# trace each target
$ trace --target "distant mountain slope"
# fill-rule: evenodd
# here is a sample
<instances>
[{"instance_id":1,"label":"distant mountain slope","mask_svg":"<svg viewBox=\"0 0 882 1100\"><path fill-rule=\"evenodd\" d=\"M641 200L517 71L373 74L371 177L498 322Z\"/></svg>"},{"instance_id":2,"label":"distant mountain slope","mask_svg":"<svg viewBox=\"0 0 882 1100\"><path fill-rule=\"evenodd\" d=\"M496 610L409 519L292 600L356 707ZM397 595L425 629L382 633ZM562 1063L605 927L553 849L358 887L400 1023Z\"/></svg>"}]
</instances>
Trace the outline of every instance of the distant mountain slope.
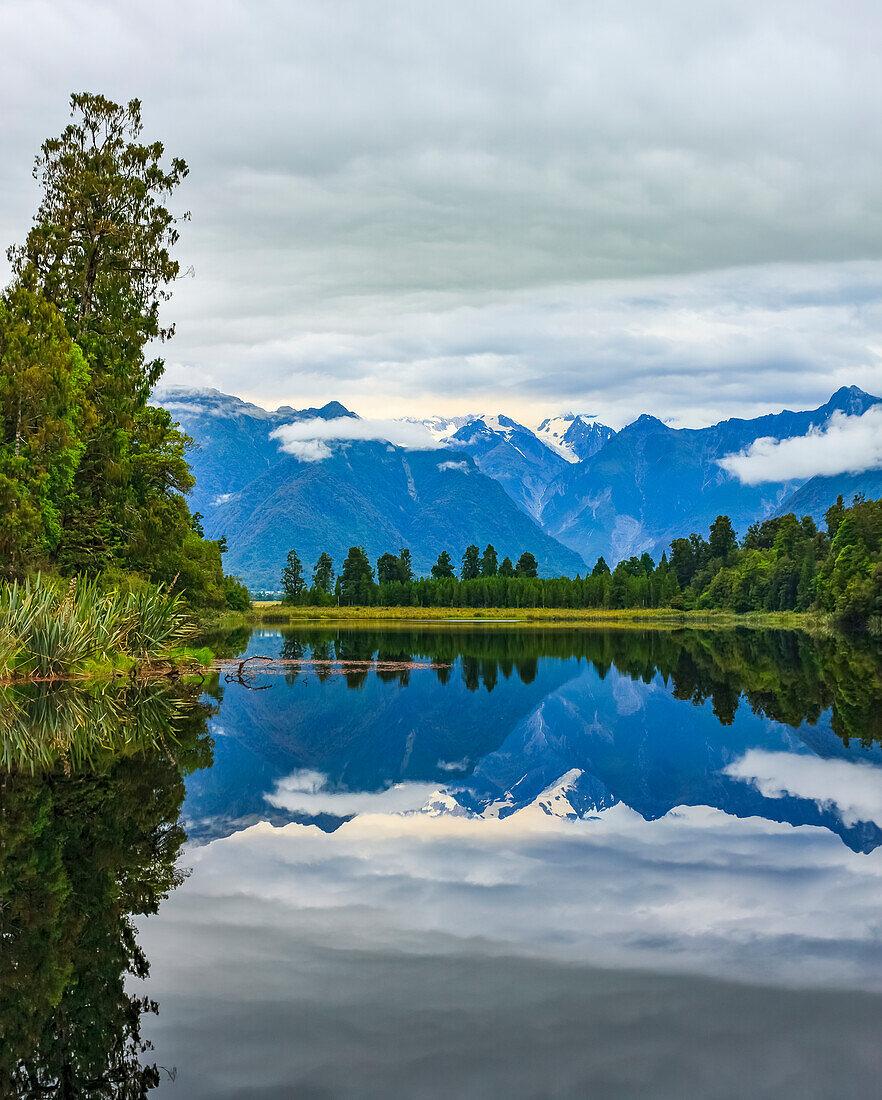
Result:
<instances>
[{"instance_id":1,"label":"distant mountain slope","mask_svg":"<svg viewBox=\"0 0 882 1100\"><path fill-rule=\"evenodd\" d=\"M318 409L297 410L284 406L272 412L216 390L193 391L175 387L157 391L153 398L168 410L198 445L188 458L197 483L190 496L191 508L206 516L227 497L267 471L280 458L278 441L270 439L270 433L282 424L313 418L330 419L355 416L339 402L333 401Z\"/></svg>"},{"instance_id":2,"label":"distant mountain slope","mask_svg":"<svg viewBox=\"0 0 882 1100\"><path fill-rule=\"evenodd\" d=\"M340 446L325 461L305 463L286 455L205 517L205 530L212 537L226 536L228 543L227 568L241 576L250 586L276 588L288 549L295 548L308 569L323 551L329 552L338 568L351 545L363 545L373 562L384 552L410 547L416 572L427 574L441 551L447 549L457 563L466 545L493 543L500 555L516 559L525 548L534 552L543 575L574 573L583 568L580 558L547 535L511 501L499 484L480 473L470 456L451 454L449 450L407 451L383 442L361 441Z\"/></svg>"},{"instance_id":3,"label":"distant mountain slope","mask_svg":"<svg viewBox=\"0 0 882 1100\"><path fill-rule=\"evenodd\" d=\"M500 555L516 558L526 549L535 554L543 575L573 573L584 568L580 558L548 535L512 501L499 483L481 473L471 456L456 449L406 450L382 441L349 441L333 445L331 458L307 463L279 450L279 442L269 437L274 428L296 421L355 416L337 401L317 409L268 411L216 391L198 392L174 390L157 395L199 445L190 458L197 483L190 502L202 515L207 536L228 538L227 569L240 575L253 588L276 588L287 551L295 547L308 570L324 549L339 567L350 545L364 545L372 561L385 551L411 548L415 570L427 574L441 550L448 550L456 562L467 544L492 542Z\"/></svg>"},{"instance_id":4,"label":"distant mountain slope","mask_svg":"<svg viewBox=\"0 0 882 1100\"><path fill-rule=\"evenodd\" d=\"M465 451L472 457L481 471L498 482L521 509L535 519L539 514L543 496L549 483L566 468L566 460L557 452L538 439L530 429L505 416L497 415L478 418L463 426L448 438L448 446Z\"/></svg>"},{"instance_id":5,"label":"distant mountain slope","mask_svg":"<svg viewBox=\"0 0 882 1100\"><path fill-rule=\"evenodd\" d=\"M868 499L879 499L882 495L882 470L871 470L853 474L848 473L832 476L817 476L809 480L783 501L777 514L784 514L792 512L799 516L808 515L813 517L818 524L823 525L825 512L835 503L837 496L841 494L846 504L850 504L856 494L861 494Z\"/></svg>"},{"instance_id":6,"label":"distant mountain slope","mask_svg":"<svg viewBox=\"0 0 882 1100\"><path fill-rule=\"evenodd\" d=\"M784 438L803 435L811 428L823 427L837 410L855 416L880 401L855 387L839 389L826 404L815 410L772 414L751 420L731 419L704 429L673 429L645 414L610 438L590 462L570 465L548 486L539 516L544 528L591 563L601 554L611 563L647 549L657 557L674 538L694 530L704 533L717 514L728 514L737 530L743 531L752 520L777 512L801 484L801 480L744 485L718 465L718 460L730 453L739 452L759 437Z\"/></svg>"}]
</instances>

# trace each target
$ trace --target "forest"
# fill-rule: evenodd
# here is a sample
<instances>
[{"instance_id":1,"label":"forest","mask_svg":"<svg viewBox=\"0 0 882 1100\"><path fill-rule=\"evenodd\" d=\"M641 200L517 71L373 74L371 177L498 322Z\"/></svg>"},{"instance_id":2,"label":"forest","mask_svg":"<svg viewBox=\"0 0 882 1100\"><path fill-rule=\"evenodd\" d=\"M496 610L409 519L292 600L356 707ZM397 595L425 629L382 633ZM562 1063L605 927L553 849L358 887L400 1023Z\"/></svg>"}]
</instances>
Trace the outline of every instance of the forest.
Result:
<instances>
[{"instance_id":1,"label":"forest","mask_svg":"<svg viewBox=\"0 0 882 1100\"><path fill-rule=\"evenodd\" d=\"M318 558L309 585L295 550L290 551L281 582L285 603L313 606L389 606L503 608L564 608L719 610L737 612L816 611L845 623L874 626L882 613L882 502L857 498L847 507L841 496L825 515L825 526L820 530L811 518L789 514L753 523L739 542L728 516L717 516L706 538L696 533L674 540L657 564L648 553L621 561L612 570L601 556L586 576L538 578L534 556L526 551L514 566L507 557L499 564L493 546L466 548L457 575L449 552L443 551L428 577L414 577L409 549L380 556L375 571L362 547L352 547L335 578L333 561L326 552Z\"/></svg>"}]
</instances>

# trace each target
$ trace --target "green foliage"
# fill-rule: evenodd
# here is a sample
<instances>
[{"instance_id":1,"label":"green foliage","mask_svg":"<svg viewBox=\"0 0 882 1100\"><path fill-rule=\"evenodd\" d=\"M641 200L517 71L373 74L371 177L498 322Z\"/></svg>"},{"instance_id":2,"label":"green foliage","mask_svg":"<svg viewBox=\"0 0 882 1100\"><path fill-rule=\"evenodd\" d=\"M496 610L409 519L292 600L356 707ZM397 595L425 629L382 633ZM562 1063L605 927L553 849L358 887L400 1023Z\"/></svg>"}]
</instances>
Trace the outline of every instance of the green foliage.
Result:
<instances>
[{"instance_id":1,"label":"green foliage","mask_svg":"<svg viewBox=\"0 0 882 1100\"><path fill-rule=\"evenodd\" d=\"M35 288L18 283L12 286L0 300L0 521L0 571L15 577L27 562L47 561L61 542L61 511L82 453L81 431L87 418L82 403L89 370L78 347L71 340L59 311Z\"/></svg>"},{"instance_id":2,"label":"green foliage","mask_svg":"<svg viewBox=\"0 0 882 1100\"><path fill-rule=\"evenodd\" d=\"M251 597L248 589L238 578L226 575L223 579L226 606L231 610L244 612L249 610L251 606Z\"/></svg>"},{"instance_id":3,"label":"green foliage","mask_svg":"<svg viewBox=\"0 0 882 1100\"><path fill-rule=\"evenodd\" d=\"M480 575L480 552L478 546L472 544L467 547L463 555L461 565L460 576L463 581L467 581L475 579Z\"/></svg>"},{"instance_id":4,"label":"green foliage","mask_svg":"<svg viewBox=\"0 0 882 1100\"><path fill-rule=\"evenodd\" d=\"M510 578L514 576L515 572L513 564L508 556L505 556L497 572L499 576L505 578Z\"/></svg>"},{"instance_id":5,"label":"green foliage","mask_svg":"<svg viewBox=\"0 0 882 1100\"><path fill-rule=\"evenodd\" d=\"M330 593L333 588L334 573L333 566L333 561L329 554L323 551L320 555L313 569L313 587L325 593Z\"/></svg>"},{"instance_id":6,"label":"green foliage","mask_svg":"<svg viewBox=\"0 0 882 1100\"><path fill-rule=\"evenodd\" d=\"M535 557L530 551L525 551L520 557L515 568L515 575L519 577L534 578L538 576L538 565Z\"/></svg>"},{"instance_id":7,"label":"green foliage","mask_svg":"<svg viewBox=\"0 0 882 1100\"><path fill-rule=\"evenodd\" d=\"M98 580L78 577L66 585L39 577L0 586L0 678L25 675L48 677L69 675L91 661L112 662L118 655L147 662L167 658L171 651L193 632L182 598L161 586L141 585L137 591L124 592L118 588L104 589Z\"/></svg>"},{"instance_id":8,"label":"green foliage","mask_svg":"<svg viewBox=\"0 0 882 1100\"><path fill-rule=\"evenodd\" d=\"M374 575L364 547L350 547L339 578L339 592L341 604L348 606L359 606L373 603L377 587L374 582Z\"/></svg>"},{"instance_id":9,"label":"green foliage","mask_svg":"<svg viewBox=\"0 0 882 1100\"><path fill-rule=\"evenodd\" d=\"M445 550L440 553L436 562L432 567L431 572L431 576L436 579L451 578L455 577L452 560L448 551Z\"/></svg>"},{"instance_id":10,"label":"green foliage","mask_svg":"<svg viewBox=\"0 0 882 1100\"><path fill-rule=\"evenodd\" d=\"M286 564L283 570L280 581L284 596L284 603L296 603L302 595L305 589L302 564L295 550L291 548L286 559Z\"/></svg>"},{"instance_id":11,"label":"green foliage","mask_svg":"<svg viewBox=\"0 0 882 1100\"><path fill-rule=\"evenodd\" d=\"M488 544L481 558L480 571L481 576L487 577L491 577L496 575L498 571L498 559L496 551L492 544Z\"/></svg>"},{"instance_id":12,"label":"green foliage","mask_svg":"<svg viewBox=\"0 0 882 1100\"><path fill-rule=\"evenodd\" d=\"M160 308L181 270L170 253L178 239L177 219L164 204L187 174L186 163L176 158L165 166L162 143L141 144L140 102L118 105L100 95L81 93L71 97L71 122L59 136L44 141L33 172L42 189L41 203L24 244L7 250L16 279L0 303L0 575L17 578L46 565L64 574L133 573L155 583L177 584L192 606L223 607L232 588L225 583L221 563L222 543L205 541L184 500L193 483L186 457L192 444L165 410L148 405L149 394L163 373L163 360L145 357L150 343L171 337L174 327L160 323Z\"/></svg>"}]
</instances>

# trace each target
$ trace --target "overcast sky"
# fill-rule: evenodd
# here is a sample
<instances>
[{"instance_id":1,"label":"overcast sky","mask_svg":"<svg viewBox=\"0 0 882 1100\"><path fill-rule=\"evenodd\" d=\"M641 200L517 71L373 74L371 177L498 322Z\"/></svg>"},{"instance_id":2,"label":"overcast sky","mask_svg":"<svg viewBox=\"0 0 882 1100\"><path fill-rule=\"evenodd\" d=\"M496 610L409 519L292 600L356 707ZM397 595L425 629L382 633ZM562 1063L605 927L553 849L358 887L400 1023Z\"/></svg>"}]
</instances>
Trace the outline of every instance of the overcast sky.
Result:
<instances>
[{"instance_id":1,"label":"overcast sky","mask_svg":"<svg viewBox=\"0 0 882 1100\"><path fill-rule=\"evenodd\" d=\"M179 258L197 274L179 285L167 313L178 333L167 349L169 383L218 388L270 406L339 400L367 416L501 410L529 422L566 409L597 413L616 426L645 410L685 424L819 403L843 383L882 393L882 7L870 0L646 0L577 2L316 0L195 3L184 0L1 0L0 240L21 241L39 198L29 170L40 140L64 127L69 92L84 89L142 101L146 133L192 165L179 200L194 215L181 236Z\"/></svg>"}]
</instances>

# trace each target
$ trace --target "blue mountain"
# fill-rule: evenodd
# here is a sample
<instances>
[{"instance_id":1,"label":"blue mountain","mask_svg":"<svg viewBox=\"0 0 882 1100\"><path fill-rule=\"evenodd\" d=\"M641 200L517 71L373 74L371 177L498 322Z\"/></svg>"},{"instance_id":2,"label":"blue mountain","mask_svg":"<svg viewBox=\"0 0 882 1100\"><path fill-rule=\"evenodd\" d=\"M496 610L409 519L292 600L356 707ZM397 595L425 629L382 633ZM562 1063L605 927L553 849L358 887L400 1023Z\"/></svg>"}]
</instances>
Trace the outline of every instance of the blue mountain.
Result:
<instances>
[{"instance_id":1,"label":"blue mountain","mask_svg":"<svg viewBox=\"0 0 882 1100\"><path fill-rule=\"evenodd\" d=\"M718 461L727 455L740 452L760 437L785 438L804 435L812 428L823 428L834 414L859 415L881 400L853 387L838 390L827 403L814 410L772 414L748 420L731 419L703 429L674 429L646 413L611 437L590 460L570 465L549 485L542 502L540 520L545 530L580 554L589 565L602 555L611 563L647 550L658 558L674 538L696 531L703 534L718 514L727 514L740 533L753 521L791 509L794 495L805 479L746 485L722 468ZM848 476L829 480L817 506L843 488L847 495Z\"/></svg>"},{"instance_id":2,"label":"blue mountain","mask_svg":"<svg viewBox=\"0 0 882 1100\"><path fill-rule=\"evenodd\" d=\"M467 545L493 543L499 555L516 559L526 549L535 555L543 575L573 574L584 568L581 558L550 536L512 500L500 483L482 473L471 455L445 446L417 452L376 440L347 440L329 446L330 455L320 461L306 461L280 450L270 433L283 424L312 419L330 420L354 415L336 401L317 409L294 410L286 407L270 412L219 392L198 393L176 390L158 396L199 446L190 460L197 481L190 503L202 516L207 536L228 539L225 567L253 588L276 589L288 550L295 548L308 571L323 550L330 553L338 568L351 545L363 545L371 559L403 547L411 548L414 570L426 575L443 549L457 559Z\"/></svg>"}]
</instances>

